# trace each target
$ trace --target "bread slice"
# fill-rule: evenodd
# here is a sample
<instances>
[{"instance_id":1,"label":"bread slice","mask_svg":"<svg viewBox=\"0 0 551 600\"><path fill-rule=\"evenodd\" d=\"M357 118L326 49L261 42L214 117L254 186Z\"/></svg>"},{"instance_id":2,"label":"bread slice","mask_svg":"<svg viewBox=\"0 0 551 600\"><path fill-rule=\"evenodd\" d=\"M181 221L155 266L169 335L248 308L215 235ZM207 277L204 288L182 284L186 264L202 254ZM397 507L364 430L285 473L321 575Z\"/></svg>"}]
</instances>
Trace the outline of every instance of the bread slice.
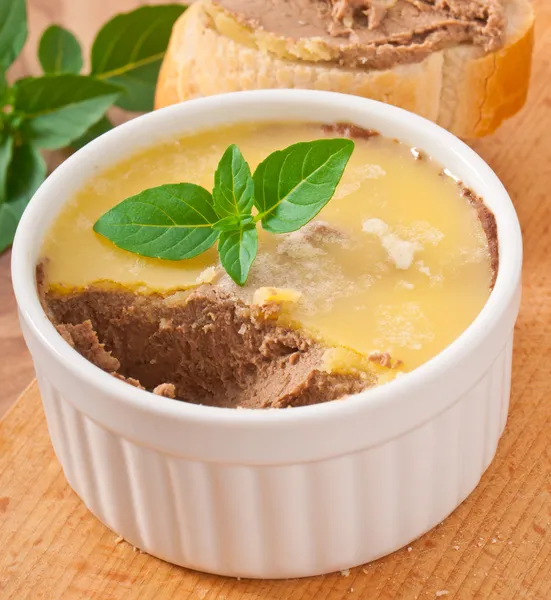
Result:
<instances>
[{"instance_id":1,"label":"bread slice","mask_svg":"<svg viewBox=\"0 0 551 600\"><path fill-rule=\"evenodd\" d=\"M335 91L371 98L399 106L433 120L462 138L482 137L491 133L507 118L516 113L525 103L529 81L533 37L534 15L530 0L504 0L507 24L504 46L496 52L486 54L479 46L461 45L435 52L420 62L399 65L385 70L372 70L345 68L319 61L281 58L274 41L267 51L264 36L255 34L227 14L214 12L211 0L199 0L188 9L176 24L159 78L156 97L156 108L197 97L242 90L277 88L296 88ZM280 55L286 51L281 46Z\"/></svg>"}]
</instances>

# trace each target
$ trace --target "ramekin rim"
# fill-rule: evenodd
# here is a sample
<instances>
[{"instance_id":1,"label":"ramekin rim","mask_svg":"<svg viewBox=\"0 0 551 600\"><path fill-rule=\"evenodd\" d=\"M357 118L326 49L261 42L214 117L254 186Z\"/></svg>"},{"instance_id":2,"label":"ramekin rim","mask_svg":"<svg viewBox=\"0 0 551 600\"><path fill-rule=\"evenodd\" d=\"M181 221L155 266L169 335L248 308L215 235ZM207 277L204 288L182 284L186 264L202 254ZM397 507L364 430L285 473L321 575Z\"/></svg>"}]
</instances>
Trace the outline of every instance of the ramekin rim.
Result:
<instances>
[{"instance_id":1,"label":"ramekin rim","mask_svg":"<svg viewBox=\"0 0 551 600\"><path fill-rule=\"evenodd\" d=\"M43 345L61 360L70 364L86 383L115 399L143 411L186 420L231 424L263 423L267 421L271 424L309 420L324 420L338 414L351 413L377 407L412 394L414 390L442 376L460 359L479 345L487 332L498 321L517 289L522 263L522 241L517 216L507 192L495 173L477 153L452 134L427 119L393 106L372 100L338 93L307 90L257 90L225 94L192 100L150 113L128 122L105 134L71 156L50 176L33 197L22 218L13 244L12 263L12 279L20 314L39 337ZM157 396L118 380L89 362L66 343L46 316L38 298L34 272L37 264L25 264L27 240L34 234L28 230L27 224L39 207L40 198L48 195L64 172L85 159L88 154L100 144L115 143L118 137L138 132L143 123L176 116L187 106L203 103L205 111L226 103L228 110L234 102L265 102L277 100L297 102L335 102L410 121L404 128L404 135L422 126L425 134L441 138L441 144L450 146L461 160L479 174L495 196L500 196L503 202L502 215L496 215L499 230L507 225L509 237L511 262L503 264L501 256L496 283L484 307L471 324L447 347L426 363L394 381L348 397L343 401L333 401L284 410L238 410L183 402Z\"/></svg>"}]
</instances>

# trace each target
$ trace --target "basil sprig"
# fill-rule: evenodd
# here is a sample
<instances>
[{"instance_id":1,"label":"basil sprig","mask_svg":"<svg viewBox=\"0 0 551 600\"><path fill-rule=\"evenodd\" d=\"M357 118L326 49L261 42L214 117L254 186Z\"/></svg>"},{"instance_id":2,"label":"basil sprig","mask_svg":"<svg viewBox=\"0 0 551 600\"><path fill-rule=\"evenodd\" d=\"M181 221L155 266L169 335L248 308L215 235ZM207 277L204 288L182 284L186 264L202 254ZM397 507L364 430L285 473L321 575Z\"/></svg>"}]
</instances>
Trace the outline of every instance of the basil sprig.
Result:
<instances>
[{"instance_id":1,"label":"basil sprig","mask_svg":"<svg viewBox=\"0 0 551 600\"><path fill-rule=\"evenodd\" d=\"M43 34L39 44L38 55L44 74L39 77L24 78L10 85L6 73L22 50L27 38L27 13L25 0L0 0L0 253L11 245L20 217L30 198L44 179L47 169L38 149L59 149L69 146L79 148L113 127L106 114L113 105L129 110L144 111L151 109L160 66L167 48L173 24L186 9L184 5L145 6L128 13L117 15L102 27L93 44L91 55L91 74L81 74L84 62L81 46L73 33L57 25L50 26Z\"/></svg>"},{"instance_id":2,"label":"basil sprig","mask_svg":"<svg viewBox=\"0 0 551 600\"><path fill-rule=\"evenodd\" d=\"M258 166L253 176L237 145L228 146L216 170L212 195L202 187L187 183L164 185L148 189L119 203L98 219L93 229L122 249L144 256L172 260L180 260L194 257L208 250L218 239L218 251L221 264L232 279L239 285L245 285L258 248L258 221L266 231L277 234L296 231L313 219L333 196L354 148L354 142L348 139L324 139L298 143L271 154Z\"/></svg>"}]
</instances>

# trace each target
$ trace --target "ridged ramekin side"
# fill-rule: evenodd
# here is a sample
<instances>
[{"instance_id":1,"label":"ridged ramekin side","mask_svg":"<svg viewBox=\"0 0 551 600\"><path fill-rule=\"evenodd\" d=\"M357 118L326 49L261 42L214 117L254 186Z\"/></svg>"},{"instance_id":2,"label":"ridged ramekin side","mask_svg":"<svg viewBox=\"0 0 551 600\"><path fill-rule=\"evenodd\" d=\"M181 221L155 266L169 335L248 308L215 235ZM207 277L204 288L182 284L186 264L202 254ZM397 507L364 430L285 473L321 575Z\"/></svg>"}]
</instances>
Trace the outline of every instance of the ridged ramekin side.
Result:
<instances>
[{"instance_id":1,"label":"ridged ramekin side","mask_svg":"<svg viewBox=\"0 0 551 600\"><path fill-rule=\"evenodd\" d=\"M506 420L510 390L512 337L483 377L447 409L420 426L375 447L321 461L275 466L247 466L204 462L159 452L124 438L96 423L64 396L63 383L54 384L41 367L40 357L34 357L52 442L69 483L93 513L110 528L132 544L156 556L187 567L230 576L273 578L308 576L347 568L370 561L400 548L439 523L469 495L492 460Z\"/></svg>"}]
</instances>

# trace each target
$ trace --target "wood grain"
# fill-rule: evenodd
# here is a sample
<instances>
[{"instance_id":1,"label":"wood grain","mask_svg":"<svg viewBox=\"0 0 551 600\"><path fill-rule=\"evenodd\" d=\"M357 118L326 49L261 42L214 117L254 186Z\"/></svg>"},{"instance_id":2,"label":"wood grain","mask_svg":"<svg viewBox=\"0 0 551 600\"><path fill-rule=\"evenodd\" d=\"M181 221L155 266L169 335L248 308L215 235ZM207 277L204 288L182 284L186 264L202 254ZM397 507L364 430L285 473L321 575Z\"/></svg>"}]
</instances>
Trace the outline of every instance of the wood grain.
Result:
<instances>
[{"instance_id":1,"label":"wood grain","mask_svg":"<svg viewBox=\"0 0 551 600\"><path fill-rule=\"evenodd\" d=\"M528 106L495 135L474 144L475 149L492 165L510 192L521 220L525 243L524 296L516 334L510 419L496 458L477 489L442 525L401 551L362 568L353 569L348 577L340 574L294 581L238 581L195 573L168 564L133 550L91 516L67 485L50 446L36 384L32 384L0 425L0 597L4 600L155 599L247 600L264 599L307 600L340 600L358 598L373 600L405 600L437 598L468 600L545 600L551 598L551 331L551 205L549 198L551 183L551 3L547 0L537 0L538 22L534 72ZM14 308L6 292L7 258L1 257L0 322L1 339L0 388L4 388L16 366L5 367L7 355L21 352L16 332ZM104 14L122 9L120 2L73 3L80 6L89 4ZM52 20L51 6L72 6L73 2L34 2L36 7L42 6ZM62 17L77 17L84 28L88 13L69 8Z\"/></svg>"},{"instance_id":2,"label":"wood grain","mask_svg":"<svg viewBox=\"0 0 551 600\"><path fill-rule=\"evenodd\" d=\"M27 350L18 324L16 304L11 285L10 268L11 252L7 251L0 258L0 391L0 418L13 403L21 392L28 384L34 373L30 355Z\"/></svg>"}]
</instances>

